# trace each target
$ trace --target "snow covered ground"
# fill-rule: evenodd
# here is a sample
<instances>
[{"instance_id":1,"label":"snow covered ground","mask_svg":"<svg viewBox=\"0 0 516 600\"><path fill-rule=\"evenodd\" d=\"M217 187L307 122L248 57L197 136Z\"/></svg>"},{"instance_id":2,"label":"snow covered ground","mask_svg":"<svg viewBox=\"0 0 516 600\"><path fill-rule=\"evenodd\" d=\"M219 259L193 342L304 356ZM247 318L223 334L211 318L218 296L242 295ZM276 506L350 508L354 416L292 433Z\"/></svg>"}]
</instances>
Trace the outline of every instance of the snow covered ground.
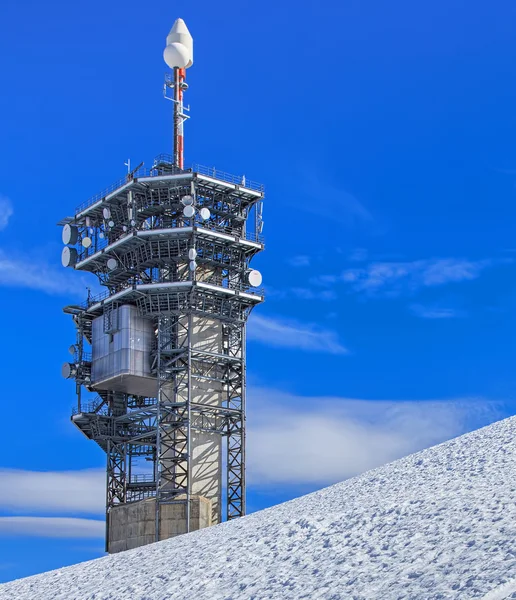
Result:
<instances>
[{"instance_id":1,"label":"snow covered ground","mask_svg":"<svg viewBox=\"0 0 516 600\"><path fill-rule=\"evenodd\" d=\"M295 599L362 600L446 600L459 599L506 600L516 597L516 416L315 493L232 522L134 550L1 585L0 600L90 599L95 600L237 600Z\"/></svg>"}]
</instances>

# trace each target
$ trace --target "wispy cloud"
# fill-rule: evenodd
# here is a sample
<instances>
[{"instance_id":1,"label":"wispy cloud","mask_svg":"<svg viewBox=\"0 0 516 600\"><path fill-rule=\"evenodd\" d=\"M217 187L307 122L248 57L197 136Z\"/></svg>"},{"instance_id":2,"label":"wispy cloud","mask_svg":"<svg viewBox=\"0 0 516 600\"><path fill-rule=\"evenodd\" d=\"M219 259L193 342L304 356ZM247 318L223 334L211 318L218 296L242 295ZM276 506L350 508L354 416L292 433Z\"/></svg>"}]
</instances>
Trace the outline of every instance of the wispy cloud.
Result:
<instances>
[{"instance_id":1,"label":"wispy cloud","mask_svg":"<svg viewBox=\"0 0 516 600\"><path fill-rule=\"evenodd\" d=\"M105 505L105 471L101 469L89 469L73 471L50 471L46 472L11 469L0 469L0 510L18 513L56 513L67 514L74 513L103 514Z\"/></svg>"},{"instance_id":2,"label":"wispy cloud","mask_svg":"<svg viewBox=\"0 0 516 600\"><path fill-rule=\"evenodd\" d=\"M378 295L397 296L403 293L413 293L422 288L441 286L447 284L473 280L479 277L484 270L503 263L511 263L510 259L501 260L489 259L475 261L453 258L430 259L402 262L372 262L363 267L346 269L337 275L323 275L313 279L312 282L323 286L341 283L353 291L372 296Z\"/></svg>"},{"instance_id":3,"label":"wispy cloud","mask_svg":"<svg viewBox=\"0 0 516 600\"><path fill-rule=\"evenodd\" d=\"M355 249L351 251L347 259L351 262L364 262L366 261L368 257L368 253L367 249L363 248L355 248Z\"/></svg>"},{"instance_id":4,"label":"wispy cloud","mask_svg":"<svg viewBox=\"0 0 516 600\"><path fill-rule=\"evenodd\" d=\"M455 308L435 306L427 306L419 304L412 304L409 308L412 313L419 318L430 319L449 319L466 316L464 312Z\"/></svg>"},{"instance_id":5,"label":"wispy cloud","mask_svg":"<svg viewBox=\"0 0 516 600\"><path fill-rule=\"evenodd\" d=\"M329 301L337 299L337 294L332 290L312 289L308 288L294 287L285 291L289 294L299 299L306 300L316 300Z\"/></svg>"},{"instance_id":6,"label":"wispy cloud","mask_svg":"<svg viewBox=\"0 0 516 600\"><path fill-rule=\"evenodd\" d=\"M347 227L369 225L373 222L373 216L365 204L354 195L339 185L332 184L328 176L318 174L311 164L309 168L304 168L300 176L304 183L305 196L301 198L297 197L295 203L295 211L300 209L315 215L322 217L326 220L330 219L332 223L338 223Z\"/></svg>"},{"instance_id":7,"label":"wispy cloud","mask_svg":"<svg viewBox=\"0 0 516 600\"><path fill-rule=\"evenodd\" d=\"M276 347L290 348L312 352L321 352L333 354L348 354L348 350L341 342L338 335L335 331L322 328L315 325L303 324L275 317L274 318L253 314L250 319L248 329L248 339L257 342Z\"/></svg>"},{"instance_id":8,"label":"wispy cloud","mask_svg":"<svg viewBox=\"0 0 516 600\"><path fill-rule=\"evenodd\" d=\"M0 195L0 231L6 228L8 224L9 220L13 213L13 209L11 201L6 196Z\"/></svg>"},{"instance_id":9,"label":"wispy cloud","mask_svg":"<svg viewBox=\"0 0 516 600\"><path fill-rule=\"evenodd\" d=\"M37 290L54 295L60 295L85 296L86 280L78 274L61 268L52 266L39 260L28 257L13 257L0 250L0 286Z\"/></svg>"},{"instance_id":10,"label":"wispy cloud","mask_svg":"<svg viewBox=\"0 0 516 600\"><path fill-rule=\"evenodd\" d=\"M311 262L310 257L306 255L300 255L292 257L287 261L291 266L296 267L302 267L309 266Z\"/></svg>"},{"instance_id":11,"label":"wispy cloud","mask_svg":"<svg viewBox=\"0 0 516 600\"><path fill-rule=\"evenodd\" d=\"M9 517L0 517L0 535L5 536L21 536L40 537L63 538L102 538L105 534L105 521L91 519L64 517L24 517L11 516Z\"/></svg>"},{"instance_id":12,"label":"wispy cloud","mask_svg":"<svg viewBox=\"0 0 516 600\"><path fill-rule=\"evenodd\" d=\"M248 452L249 484L256 485L266 484L321 485L339 481L456 436L500 418L500 412L495 405L481 398L428 401L375 401L320 397L302 397L261 388L250 388L249 393L249 447ZM273 406L275 416L273 420L265 416Z\"/></svg>"}]
</instances>

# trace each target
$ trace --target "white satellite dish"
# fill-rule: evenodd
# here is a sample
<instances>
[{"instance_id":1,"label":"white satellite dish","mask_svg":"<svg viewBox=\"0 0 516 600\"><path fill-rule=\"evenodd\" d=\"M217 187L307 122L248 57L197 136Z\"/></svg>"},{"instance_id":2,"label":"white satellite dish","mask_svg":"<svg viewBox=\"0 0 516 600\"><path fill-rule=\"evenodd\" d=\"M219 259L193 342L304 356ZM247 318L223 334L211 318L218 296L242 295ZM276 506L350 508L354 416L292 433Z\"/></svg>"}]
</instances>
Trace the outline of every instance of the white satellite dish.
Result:
<instances>
[{"instance_id":1,"label":"white satellite dish","mask_svg":"<svg viewBox=\"0 0 516 600\"><path fill-rule=\"evenodd\" d=\"M71 355L74 356L76 352L76 346L72 344L69 348L68 350Z\"/></svg>"},{"instance_id":2,"label":"white satellite dish","mask_svg":"<svg viewBox=\"0 0 516 600\"><path fill-rule=\"evenodd\" d=\"M115 224L113 220L110 220L108 223L108 224L110 228L114 227Z\"/></svg>"},{"instance_id":3,"label":"white satellite dish","mask_svg":"<svg viewBox=\"0 0 516 600\"><path fill-rule=\"evenodd\" d=\"M184 206L191 205L193 205L193 197L190 195L185 195L182 199L181 201Z\"/></svg>"},{"instance_id":4,"label":"white satellite dish","mask_svg":"<svg viewBox=\"0 0 516 600\"><path fill-rule=\"evenodd\" d=\"M67 247L63 248L62 255L62 263L63 267L74 267L77 261L77 251L75 248L71 248L67 246Z\"/></svg>"},{"instance_id":5,"label":"white satellite dish","mask_svg":"<svg viewBox=\"0 0 516 600\"><path fill-rule=\"evenodd\" d=\"M78 236L78 228L75 226L71 226L70 224L66 224L63 228L62 233L62 240L64 244L69 244L73 245L76 244Z\"/></svg>"},{"instance_id":6,"label":"white satellite dish","mask_svg":"<svg viewBox=\"0 0 516 600\"><path fill-rule=\"evenodd\" d=\"M74 377L77 371L77 370L74 364L68 363L64 363L62 366L61 373L64 378L68 379Z\"/></svg>"},{"instance_id":7,"label":"white satellite dish","mask_svg":"<svg viewBox=\"0 0 516 600\"><path fill-rule=\"evenodd\" d=\"M183 212L183 213L185 217L190 218L194 216L195 212L194 206L188 205L184 207Z\"/></svg>"},{"instance_id":8,"label":"white satellite dish","mask_svg":"<svg viewBox=\"0 0 516 600\"><path fill-rule=\"evenodd\" d=\"M88 248L92 245L92 241L90 237L84 237L81 242L83 247L87 249Z\"/></svg>"},{"instance_id":9,"label":"white satellite dish","mask_svg":"<svg viewBox=\"0 0 516 600\"><path fill-rule=\"evenodd\" d=\"M210 210L207 208L202 208L200 211L200 215L201 219L205 221L209 219L211 215Z\"/></svg>"},{"instance_id":10,"label":"white satellite dish","mask_svg":"<svg viewBox=\"0 0 516 600\"><path fill-rule=\"evenodd\" d=\"M188 257L191 261L195 260L197 256L197 252L195 248L190 248L188 252Z\"/></svg>"},{"instance_id":11,"label":"white satellite dish","mask_svg":"<svg viewBox=\"0 0 516 600\"><path fill-rule=\"evenodd\" d=\"M127 232L128 229L126 225L122 225L124 226L122 228L124 232Z\"/></svg>"},{"instance_id":12,"label":"white satellite dish","mask_svg":"<svg viewBox=\"0 0 516 600\"><path fill-rule=\"evenodd\" d=\"M104 233L102 232L99 233L99 238L102 239L104 238Z\"/></svg>"},{"instance_id":13,"label":"white satellite dish","mask_svg":"<svg viewBox=\"0 0 516 600\"><path fill-rule=\"evenodd\" d=\"M137 223L133 220L131 220L130 223L131 227L134 227L136 224Z\"/></svg>"},{"instance_id":14,"label":"white satellite dish","mask_svg":"<svg viewBox=\"0 0 516 600\"><path fill-rule=\"evenodd\" d=\"M111 271L115 270L117 268L118 264L117 260L113 258L109 258L107 262L107 268Z\"/></svg>"},{"instance_id":15,"label":"white satellite dish","mask_svg":"<svg viewBox=\"0 0 516 600\"><path fill-rule=\"evenodd\" d=\"M257 287L261 285L262 283L262 274L257 270L251 270L247 271L246 276L248 283L253 287Z\"/></svg>"},{"instance_id":16,"label":"white satellite dish","mask_svg":"<svg viewBox=\"0 0 516 600\"><path fill-rule=\"evenodd\" d=\"M190 271L195 271L195 270L197 266L196 262L193 260L189 263L189 267Z\"/></svg>"},{"instance_id":17,"label":"white satellite dish","mask_svg":"<svg viewBox=\"0 0 516 600\"><path fill-rule=\"evenodd\" d=\"M111 216L111 212L109 208L107 207L106 206L103 210L103 216L106 220L110 218Z\"/></svg>"}]
</instances>

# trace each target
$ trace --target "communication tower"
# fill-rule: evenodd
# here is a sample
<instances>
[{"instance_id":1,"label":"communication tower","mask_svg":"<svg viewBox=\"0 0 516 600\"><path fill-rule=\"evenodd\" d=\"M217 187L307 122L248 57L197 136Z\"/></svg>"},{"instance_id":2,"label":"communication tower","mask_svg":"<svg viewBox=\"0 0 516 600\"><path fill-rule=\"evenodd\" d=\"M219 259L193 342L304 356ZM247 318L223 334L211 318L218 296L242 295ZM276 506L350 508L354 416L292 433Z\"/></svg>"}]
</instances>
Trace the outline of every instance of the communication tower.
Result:
<instances>
[{"instance_id":1,"label":"communication tower","mask_svg":"<svg viewBox=\"0 0 516 600\"><path fill-rule=\"evenodd\" d=\"M71 421L107 453L106 550L114 553L245 515L245 444L246 322L254 306L262 302L261 274L249 265L261 249L263 185L198 165L184 166L183 122L187 117L183 103L187 70L193 63L193 40L183 20L177 19L168 37L164 57L172 71L165 75L164 95L173 102L173 155L159 154L149 169L140 164L125 177L76 208L74 216L63 219L63 266L95 274L106 291L95 297L89 293L85 303L64 308L76 325L76 341L69 349L73 358L63 365L63 376L76 381L77 401Z\"/></svg>"}]
</instances>

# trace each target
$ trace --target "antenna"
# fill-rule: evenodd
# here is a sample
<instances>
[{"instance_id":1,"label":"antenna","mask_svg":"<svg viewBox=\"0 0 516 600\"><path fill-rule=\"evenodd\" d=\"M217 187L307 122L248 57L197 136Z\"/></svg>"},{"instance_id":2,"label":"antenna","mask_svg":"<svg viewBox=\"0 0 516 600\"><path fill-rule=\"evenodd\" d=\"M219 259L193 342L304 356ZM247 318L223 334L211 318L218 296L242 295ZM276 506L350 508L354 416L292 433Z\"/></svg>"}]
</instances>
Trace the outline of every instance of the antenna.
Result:
<instances>
[{"instance_id":1,"label":"antenna","mask_svg":"<svg viewBox=\"0 0 516 600\"><path fill-rule=\"evenodd\" d=\"M174 102L173 125L174 129L173 138L173 147L174 165L183 171L184 165L184 140L183 123L189 117L183 112L190 109L183 107L183 93L188 87L186 80L186 69L193 65L193 39L183 19L177 19L166 39L166 45L163 55L166 64L173 69L173 77L165 75L164 96ZM167 96L167 88L172 88L174 97Z\"/></svg>"}]
</instances>

